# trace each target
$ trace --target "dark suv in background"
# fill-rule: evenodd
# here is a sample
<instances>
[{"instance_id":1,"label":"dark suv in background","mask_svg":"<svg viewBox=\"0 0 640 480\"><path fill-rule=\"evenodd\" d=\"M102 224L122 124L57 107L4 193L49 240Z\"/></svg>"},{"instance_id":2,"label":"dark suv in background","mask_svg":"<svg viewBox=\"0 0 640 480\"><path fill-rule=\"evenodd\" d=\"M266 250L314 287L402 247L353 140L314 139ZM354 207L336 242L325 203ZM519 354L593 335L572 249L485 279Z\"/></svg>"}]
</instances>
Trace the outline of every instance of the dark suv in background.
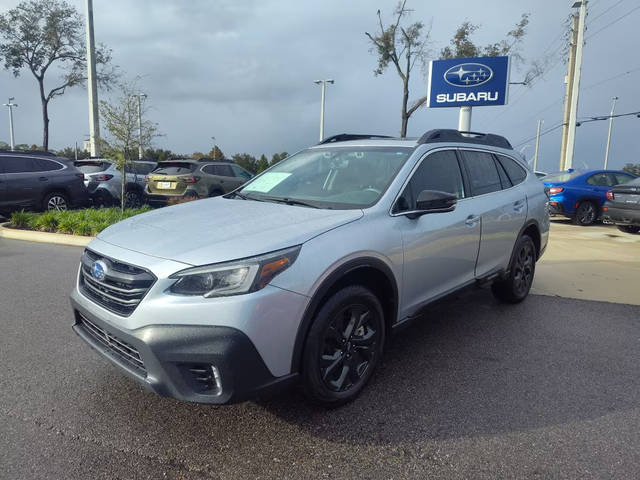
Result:
<instances>
[{"instance_id":1,"label":"dark suv in background","mask_svg":"<svg viewBox=\"0 0 640 480\"><path fill-rule=\"evenodd\" d=\"M5 213L21 209L44 210L65 210L72 207L79 207L88 205L88 193L83 181L84 175L72 165L69 161L45 152L22 152L0 151L0 212Z\"/></svg>"}]
</instances>

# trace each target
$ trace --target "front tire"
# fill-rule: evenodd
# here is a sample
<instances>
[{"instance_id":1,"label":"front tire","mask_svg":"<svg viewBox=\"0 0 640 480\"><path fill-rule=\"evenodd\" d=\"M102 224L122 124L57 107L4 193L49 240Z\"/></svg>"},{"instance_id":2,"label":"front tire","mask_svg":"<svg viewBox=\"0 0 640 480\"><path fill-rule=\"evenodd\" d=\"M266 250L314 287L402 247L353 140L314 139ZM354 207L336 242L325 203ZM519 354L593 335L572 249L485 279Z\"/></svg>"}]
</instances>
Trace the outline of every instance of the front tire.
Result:
<instances>
[{"instance_id":1,"label":"front tire","mask_svg":"<svg viewBox=\"0 0 640 480\"><path fill-rule=\"evenodd\" d=\"M501 301L507 303L518 303L522 301L527 297L533 282L535 272L536 254L536 250L533 240L527 235L522 235L516 244L512 257L507 278L503 280L497 281L492 284L492 291L495 297Z\"/></svg>"},{"instance_id":2,"label":"front tire","mask_svg":"<svg viewBox=\"0 0 640 480\"><path fill-rule=\"evenodd\" d=\"M305 343L303 362L303 385L306 395L315 402L326 407L337 407L355 399L372 376L382 356L385 339L385 326L383 309L377 297L365 287L356 285L347 287L337 292L327 300L316 315Z\"/></svg>"}]
</instances>

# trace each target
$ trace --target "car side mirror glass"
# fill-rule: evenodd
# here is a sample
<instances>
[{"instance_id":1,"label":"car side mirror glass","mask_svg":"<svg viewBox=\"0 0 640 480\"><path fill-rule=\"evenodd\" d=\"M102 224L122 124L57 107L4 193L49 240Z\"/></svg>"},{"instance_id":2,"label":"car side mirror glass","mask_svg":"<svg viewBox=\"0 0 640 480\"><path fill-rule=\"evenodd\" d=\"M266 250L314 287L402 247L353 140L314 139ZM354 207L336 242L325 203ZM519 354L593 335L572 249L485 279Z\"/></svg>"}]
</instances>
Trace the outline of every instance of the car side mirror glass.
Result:
<instances>
[{"instance_id":1,"label":"car side mirror glass","mask_svg":"<svg viewBox=\"0 0 640 480\"><path fill-rule=\"evenodd\" d=\"M457 197L450 193L434 190L423 190L418 196L415 209L417 215L432 213L436 213L449 212L455 209L457 202Z\"/></svg>"}]
</instances>

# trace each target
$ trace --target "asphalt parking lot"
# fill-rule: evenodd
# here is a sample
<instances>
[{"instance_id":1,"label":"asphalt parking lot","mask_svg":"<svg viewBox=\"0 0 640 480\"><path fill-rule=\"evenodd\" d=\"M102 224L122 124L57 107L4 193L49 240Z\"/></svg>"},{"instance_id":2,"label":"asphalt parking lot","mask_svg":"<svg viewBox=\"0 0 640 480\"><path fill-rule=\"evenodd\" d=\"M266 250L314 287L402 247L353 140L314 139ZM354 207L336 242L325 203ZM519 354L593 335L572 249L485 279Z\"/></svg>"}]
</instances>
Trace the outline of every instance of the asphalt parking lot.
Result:
<instances>
[{"instance_id":1,"label":"asphalt parking lot","mask_svg":"<svg viewBox=\"0 0 640 480\"><path fill-rule=\"evenodd\" d=\"M81 249L0 239L0 427L0 479L129 479L374 478L638 478L640 466L640 306L627 304L625 293L617 304L580 299L581 282L558 294L554 287L562 259L549 252L549 266L540 264L536 293L518 306L498 305L487 290L466 293L432 306L423 320L396 336L376 377L356 402L329 412L309 406L296 391L271 399L223 407L186 404L145 392L95 355L72 333L68 295L74 280ZM612 280L622 285L630 272Z\"/></svg>"}]
</instances>

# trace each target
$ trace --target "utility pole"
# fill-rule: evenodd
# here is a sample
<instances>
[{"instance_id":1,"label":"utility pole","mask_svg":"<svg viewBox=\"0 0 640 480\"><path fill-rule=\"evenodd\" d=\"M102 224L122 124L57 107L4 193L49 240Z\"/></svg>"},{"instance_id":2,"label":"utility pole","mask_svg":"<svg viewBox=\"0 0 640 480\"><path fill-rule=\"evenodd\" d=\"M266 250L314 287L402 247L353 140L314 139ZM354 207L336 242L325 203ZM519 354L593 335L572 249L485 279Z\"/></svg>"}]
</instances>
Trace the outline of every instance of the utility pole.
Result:
<instances>
[{"instance_id":1,"label":"utility pole","mask_svg":"<svg viewBox=\"0 0 640 480\"><path fill-rule=\"evenodd\" d=\"M132 97L137 97L137 103L138 125L138 134L139 138L138 153L138 157L141 161L143 157L143 145L142 122L142 115L141 102L142 98L146 98L148 96L143 93L133 94Z\"/></svg>"},{"instance_id":2,"label":"utility pole","mask_svg":"<svg viewBox=\"0 0 640 480\"><path fill-rule=\"evenodd\" d=\"M8 103L4 104L3 105L9 108L9 112L10 140L10 146L12 151L15 150L14 130L13 119L13 108L18 106L18 104L13 103L14 97L8 97Z\"/></svg>"},{"instance_id":3,"label":"utility pole","mask_svg":"<svg viewBox=\"0 0 640 480\"><path fill-rule=\"evenodd\" d=\"M321 85L321 102L320 125L320 133L319 138L321 142L324 138L324 122L325 100L325 91L327 83L334 84L334 80L330 79L325 80L317 80L313 83Z\"/></svg>"},{"instance_id":4,"label":"utility pole","mask_svg":"<svg viewBox=\"0 0 640 480\"><path fill-rule=\"evenodd\" d=\"M93 0L86 0L86 39L88 78L89 121L90 137L90 153L92 157L96 157L100 156L100 149L99 140L100 136L97 81L95 51L94 26L93 19Z\"/></svg>"},{"instance_id":5,"label":"utility pole","mask_svg":"<svg viewBox=\"0 0 640 480\"><path fill-rule=\"evenodd\" d=\"M568 70L566 78L565 76L566 89L563 120L561 151L559 170L561 171L566 169L566 153L567 139L569 130L570 110L571 100L573 89L573 81L577 40L577 36L579 21L579 16L577 12L573 14L569 53Z\"/></svg>"},{"instance_id":6,"label":"utility pole","mask_svg":"<svg viewBox=\"0 0 640 480\"><path fill-rule=\"evenodd\" d=\"M467 132L471 131L472 106L463 106L459 108L459 114L458 131Z\"/></svg>"},{"instance_id":7,"label":"utility pole","mask_svg":"<svg viewBox=\"0 0 640 480\"><path fill-rule=\"evenodd\" d=\"M612 99L612 106L610 115L609 120L609 125L605 157L604 165L604 169L607 169L609 156L611 139L613 122L613 117L615 109L616 101L620 98L615 95Z\"/></svg>"},{"instance_id":8,"label":"utility pole","mask_svg":"<svg viewBox=\"0 0 640 480\"><path fill-rule=\"evenodd\" d=\"M575 63L574 68L571 100L565 159L565 169L572 168L575 143L578 104L581 72L582 56L584 41L585 24L587 11L586 9L588 0L577 1L573 4L572 8L579 8L579 16L576 43Z\"/></svg>"},{"instance_id":9,"label":"utility pole","mask_svg":"<svg viewBox=\"0 0 640 480\"><path fill-rule=\"evenodd\" d=\"M534 173L537 169L538 158L539 152L539 146L541 130L542 124L545 122L542 120L538 120L537 131L535 149L534 159L533 162L533 167Z\"/></svg>"}]
</instances>

